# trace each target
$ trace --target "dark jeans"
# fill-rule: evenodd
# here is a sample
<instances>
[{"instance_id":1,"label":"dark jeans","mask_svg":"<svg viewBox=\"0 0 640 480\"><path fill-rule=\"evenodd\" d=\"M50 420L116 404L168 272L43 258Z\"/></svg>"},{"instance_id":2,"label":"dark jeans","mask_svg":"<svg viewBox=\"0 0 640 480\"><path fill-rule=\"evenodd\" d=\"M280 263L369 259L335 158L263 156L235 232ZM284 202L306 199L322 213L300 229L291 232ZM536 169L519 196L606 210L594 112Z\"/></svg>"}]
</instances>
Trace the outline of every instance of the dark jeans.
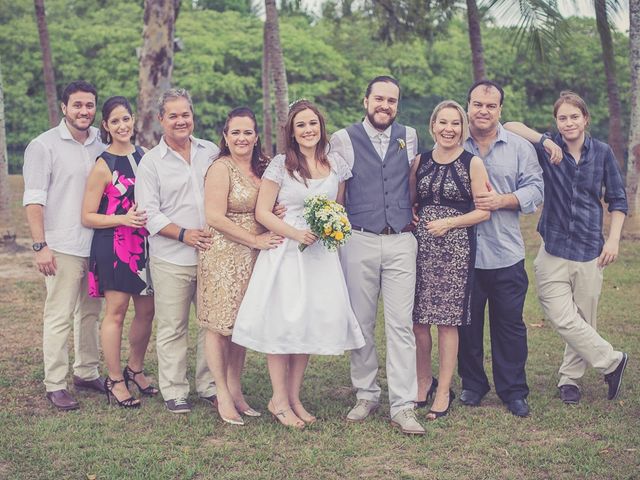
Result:
<instances>
[{"instance_id":1,"label":"dark jeans","mask_svg":"<svg viewBox=\"0 0 640 480\"><path fill-rule=\"evenodd\" d=\"M474 391L482 395L486 394L490 389L483 363L484 358L483 345L484 319L485 307L488 301L493 374L497 396L504 402L527 397L529 391L526 381L525 366L528 354L527 341L527 332L522 315L528 284L528 279L523 260L509 267L489 270L475 269L475 276L472 297L471 325L459 327L459 340L458 371L462 381L462 388Z\"/></svg>"}]
</instances>

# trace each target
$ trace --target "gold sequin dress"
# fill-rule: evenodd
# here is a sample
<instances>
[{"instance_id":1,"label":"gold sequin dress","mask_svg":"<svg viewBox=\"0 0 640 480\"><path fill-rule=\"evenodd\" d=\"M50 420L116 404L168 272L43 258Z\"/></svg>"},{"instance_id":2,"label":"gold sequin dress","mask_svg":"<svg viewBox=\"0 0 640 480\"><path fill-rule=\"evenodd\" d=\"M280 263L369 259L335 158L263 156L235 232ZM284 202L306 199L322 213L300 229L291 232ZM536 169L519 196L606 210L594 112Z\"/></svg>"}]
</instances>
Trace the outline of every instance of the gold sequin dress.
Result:
<instances>
[{"instance_id":1,"label":"gold sequin dress","mask_svg":"<svg viewBox=\"0 0 640 480\"><path fill-rule=\"evenodd\" d=\"M245 293L259 251L229 239L208 225L206 228L213 234L211 248L199 254L197 277L197 293L198 319L201 326L225 336L231 336L239 307ZM254 234L264 233L265 229L255 221L254 211L259 188L240 171L234 162L228 158L217 159L228 168L230 183L226 215L230 220Z\"/></svg>"}]
</instances>

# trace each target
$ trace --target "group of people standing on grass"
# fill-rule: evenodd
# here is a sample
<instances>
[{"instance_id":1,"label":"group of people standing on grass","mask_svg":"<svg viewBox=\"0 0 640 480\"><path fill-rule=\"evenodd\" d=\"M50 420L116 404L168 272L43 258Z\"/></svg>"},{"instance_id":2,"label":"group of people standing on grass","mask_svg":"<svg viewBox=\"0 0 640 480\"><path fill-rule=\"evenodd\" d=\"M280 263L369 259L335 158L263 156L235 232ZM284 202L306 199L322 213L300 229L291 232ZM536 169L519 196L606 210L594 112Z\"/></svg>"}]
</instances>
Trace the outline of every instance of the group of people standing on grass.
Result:
<instances>
[{"instance_id":1,"label":"group of people standing on grass","mask_svg":"<svg viewBox=\"0 0 640 480\"><path fill-rule=\"evenodd\" d=\"M466 111L451 99L438 104L427 123L435 148L420 152L416 130L396 122L401 87L395 78L380 75L369 82L363 99L364 119L329 136L319 107L304 99L291 103L285 129L286 150L270 160L263 152L256 117L248 107L234 108L227 117L219 145L193 137L194 115L190 95L183 89L169 89L159 99L159 119L163 133L160 143L148 151L134 145L134 115L127 99L113 96L103 103L100 131L93 126L98 96L94 86L82 81L69 83L62 96L63 121L31 142L24 153L24 198L36 263L46 282L43 345L47 399L61 411L80 407L67 388L67 341L73 323L75 343L74 386L101 391L122 407L138 408L141 401L130 394L134 384L142 396L161 394L170 413L190 412L186 354L190 305L197 304L196 390L200 398L214 406L225 423L240 425L261 414L244 399L241 383L246 348L266 354L273 393L266 409L284 425L299 429L316 421L299 396L310 354L338 355L350 350L351 378L358 399L345 418L352 422L363 421L380 407L375 329L379 299L383 301L386 344L386 367L391 423L406 434L425 434L415 410L429 406L428 421L447 415L455 396L451 385L457 361L462 384L461 404L477 407L490 388L484 365L483 338L485 310L488 306L495 392L514 416L529 416L526 374L527 340L523 309L528 283L518 216L545 204L538 229L544 241L534 264L539 298L546 316L567 344L558 386L564 403L579 402L578 382L589 364L605 376L610 400L618 395L627 358L596 333L596 312L604 267L616 259L627 203L619 169L609 146L588 135L589 114L585 102L573 92L563 92L553 106L558 135L542 135L518 123L500 124L504 90L487 79L470 86ZM303 215L304 201L312 195L324 195L345 205L352 235L339 252L328 251L311 231ZM157 324L158 388L152 385L142 369L154 318ZM129 358L123 370L120 355L124 320L131 298L136 309L129 334ZM99 297L105 297L105 311L100 330L107 377L100 378L98 340ZM431 324L438 326L439 376L433 377ZM602 192L613 216L607 241L602 235Z\"/></svg>"}]
</instances>

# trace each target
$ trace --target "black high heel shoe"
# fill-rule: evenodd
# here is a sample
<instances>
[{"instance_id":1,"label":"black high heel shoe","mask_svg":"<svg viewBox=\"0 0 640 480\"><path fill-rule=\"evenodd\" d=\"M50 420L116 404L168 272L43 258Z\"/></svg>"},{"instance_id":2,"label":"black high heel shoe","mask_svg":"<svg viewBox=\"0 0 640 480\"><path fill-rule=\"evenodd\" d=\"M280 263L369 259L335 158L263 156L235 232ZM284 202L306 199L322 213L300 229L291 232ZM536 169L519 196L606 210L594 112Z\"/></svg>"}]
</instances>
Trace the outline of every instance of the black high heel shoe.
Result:
<instances>
[{"instance_id":1,"label":"black high heel shoe","mask_svg":"<svg viewBox=\"0 0 640 480\"><path fill-rule=\"evenodd\" d=\"M123 379L128 390L129 388L129 382L133 382L136 386L141 394L145 396L156 396L159 392L158 388L152 385L147 386L146 388L142 388L139 384L135 379L135 376L143 373L143 370L138 371L134 371L127 365L123 371Z\"/></svg>"},{"instance_id":2,"label":"black high heel shoe","mask_svg":"<svg viewBox=\"0 0 640 480\"><path fill-rule=\"evenodd\" d=\"M415 402L415 408L425 408L432 399L436 392L438 385L438 381L436 377L432 377L432 382L430 387L428 391L427 392L426 397L424 401L419 401Z\"/></svg>"},{"instance_id":3,"label":"black high heel shoe","mask_svg":"<svg viewBox=\"0 0 640 480\"><path fill-rule=\"evenodd\" d=\"M455 398L455 394L452 389L449 392L449 402L447 408L443 411L439 411L429 410L427 414L427 419L432 421L445 416L449 414L449 410ZM429 415L434 415L430 418Z\"/></svg>"},{"instance_id":4,"label":"black high heel shoe","mask_svg":"<svg viewBox=\"0 0 640 480\"><path fill-rule=\"evenodd\" d=\"M120 407L133 409L138 408L141 406L140 400L138 400L130 396L128 398L121 401L117 398L113 392L113 388L117 383L121 383L125 381L124 379L116 380L111 379L110 377L106 377L104 383L108 404L111 404L111 396Z\"/></svg>"}]
</instances>

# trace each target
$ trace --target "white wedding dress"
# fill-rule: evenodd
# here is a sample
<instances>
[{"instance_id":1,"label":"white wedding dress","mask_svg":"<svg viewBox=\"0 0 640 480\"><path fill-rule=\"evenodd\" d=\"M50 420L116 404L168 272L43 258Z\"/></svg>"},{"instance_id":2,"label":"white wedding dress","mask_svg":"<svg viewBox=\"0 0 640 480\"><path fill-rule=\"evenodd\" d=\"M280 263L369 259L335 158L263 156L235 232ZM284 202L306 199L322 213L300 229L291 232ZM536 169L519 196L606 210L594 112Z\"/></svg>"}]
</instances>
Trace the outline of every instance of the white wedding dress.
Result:
<instances>
[{"instance_id":1,"label":"white wedding dress","mask_svg":"<svg viewBox=\"0 0 640 480\"><path fill-rule=\"evenodd\" d=\"M350 305L348 292L337 252L329 252L319 241L300 252L296 241L286 238L282 244L274 249L261 251L256 263L233 329L232 342L260 352L274 354L308 354L339 355L345 351L362 347L365 343L360 327ZM317 194L326 194L329 199L336 199L339 182L351 177L349 168L341 157L329 154L331 173L323 179L307 179L307 185L291 177L285 169L283 155L278 155L272 161L262 177L280 184L277 201L286 207L285 222L299 229L309 228L303 217L304 199Z\"/></svg>"}]
</instances>

